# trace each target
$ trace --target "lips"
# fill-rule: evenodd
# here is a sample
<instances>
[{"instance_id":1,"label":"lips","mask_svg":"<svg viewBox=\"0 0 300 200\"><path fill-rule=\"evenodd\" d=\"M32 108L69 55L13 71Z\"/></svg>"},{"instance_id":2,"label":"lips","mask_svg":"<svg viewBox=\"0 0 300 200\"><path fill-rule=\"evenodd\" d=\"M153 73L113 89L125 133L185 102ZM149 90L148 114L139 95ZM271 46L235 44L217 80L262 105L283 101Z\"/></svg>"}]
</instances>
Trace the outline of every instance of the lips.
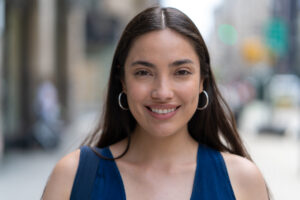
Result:
<instances>
[{"instance_id":1,"label":"lips","mask_svg":"<svg viewBox=\"0 0 300 200\"><path fill-rule=\"evenodd\" d=\"M153 117L160 119L166 119L170 118L174 115L180 106L172 105L150 105L145 107L147 108L147 109Z\"/></svg>"}]
</instances>

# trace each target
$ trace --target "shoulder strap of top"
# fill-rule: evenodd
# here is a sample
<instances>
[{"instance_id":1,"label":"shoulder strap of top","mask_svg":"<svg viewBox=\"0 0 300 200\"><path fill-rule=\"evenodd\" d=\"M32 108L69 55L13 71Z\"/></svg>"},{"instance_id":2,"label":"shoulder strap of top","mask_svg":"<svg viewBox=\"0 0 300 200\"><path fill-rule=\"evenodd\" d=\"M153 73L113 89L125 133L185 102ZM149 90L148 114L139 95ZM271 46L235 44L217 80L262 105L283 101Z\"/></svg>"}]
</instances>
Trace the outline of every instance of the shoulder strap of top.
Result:
<instances>
[{"instance_id":1,"label":"shoulder strap of top","mask_svg":"<svg viewBox=\"0 0 300 200\"><path fill-rule=\"evenodd\" d=\"M230 181L227 171L225 163L222 156L220 152L201 144L199 146L197 158L197 167L195 180L194 184L192 200L197 199L201 199L205 200L212 199L216 200L220 199L225 200L235 200L234 192L233 192Z\"/></svg>"},{"instance_id":2,"label":"shoulder strap of top","mask_svg":"<svg viewBox=\"0 0 300 200\"><path fill-rule=\"evenodd\" d=\"M94 153L90 147L86 146L82 146L80 149L80 157L79 164L73 186L70 199L73 200L91 199L91 195L95 178L96 176L98 166L100 158Z\"/></svg>"}]
</instances>

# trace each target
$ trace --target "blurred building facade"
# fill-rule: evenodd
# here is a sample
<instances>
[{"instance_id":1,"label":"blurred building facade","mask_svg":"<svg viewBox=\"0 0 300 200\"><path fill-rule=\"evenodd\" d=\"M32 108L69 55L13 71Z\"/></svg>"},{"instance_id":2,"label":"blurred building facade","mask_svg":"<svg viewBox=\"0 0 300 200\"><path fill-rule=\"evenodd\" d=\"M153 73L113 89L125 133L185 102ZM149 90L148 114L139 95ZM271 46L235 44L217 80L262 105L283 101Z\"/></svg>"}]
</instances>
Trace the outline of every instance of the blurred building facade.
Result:
<instances>
[{"instance_id":1,"label":"blurred building facade","mask_svg":"<svg viewBox=\"0 0 300 200\"><path fill-rule=\"evenodd\" d=\"M300 0L262 0L244 1L224 0L221 6L215 12L215 27L210 42L210 46L212 50L213 65L223 76L223 78L235 76L246 76L255 71L259 71L263 67L270 67L272 73L295 73L300 75L299 71L300 67L299 56L296 56L299 51L300 41L299 37L300 29Z\"/></svg>"},{"instance_id":2,"label":"blurred building facade","mask_svg":"<svg viewBox=\"0 0 300 200\"><path fill-rule=\"evenodd\" d=\"M271 74L272 68L266 50L264 43L264 31L267 23L271 16L272 4L272 0L235 1L233 0L224 0L222 4L214 12L215 20L214 26L209 43L209 47L211 51L212 65L217 79L220 84L220 88L223 95L229 104L235 115L237 120L243 106L255 98L257 89L247 78L252 75L257 76L257 79L263 79Z\"/></svg>"},{"instance_id":3,"label":"blurred building facade","mask_svg":"<svg viewBox=\"0 0 300 200\"><path fill-rule=\"evenodd\" d=\"M224 0L220 7L215 10L215 21L213 33L210 39L210 43L212 51L212 64L215 68L218 74L222 75L221 79L223 79L242 76L249 73L252 66L264 62L262 55L258 55L257 57L249 58L244 57L243 50L244 45L255 43L256 47L261 49L264 41L263 34L264 36L264 27L271 15L272 0L235 1L233 0Z\"/></svg>"},{"instance_id":4,"label":"blurred building facade","mask_svg":"<svg viewBox=\"0 0 300 200\"><path fill-rule=\"evenodd\" d=\"M67 122L85 109L98 109L101 103L101 94L104 90L106 83L106 78L110 63L108 59L112 57L112 50L122 29L132 16L149 5L157 4L158 0L126 0L122 1L112 0L56 0L52 1L44 0L0 0L0 94L0 156L3 146L23 145L28 146L35 137L33 133L36 123L44 114L42 108L48 108L47 115L57 109L56 117ZM3 18L3 26L1 23Z\"/></svg>"},{"instance_id":5,"label":"blurred building facade","mask_svg":"<svg viewBox=\"0 0 300 200\"><path fill-rule=\"evenodd\" d=\"M2 67L3 59L3 41L4 23L4 18L5 14L4 9L4 0L0 0L0 160L1 158L4 147L4 143L3 134L4 136L3 129L3 114L2 110L3 110L2 105L3 95L2 96L3 89L2 91L3 79Z\"/></svg>"},{"instance_id":6,"label":"blurred building facade","mask_svg":"<svg viewBox=\"0 0 300 200\"><path fill-rule=\"evenodd\" d=\"M215 21L214 28L209 43L209 48L211 49L212 63L216 75L224 90L224 95L233 110L238 110L250 101L256 98L263 100L265 97L265 88L274 74L293 74L300 75L300 64L299 53L300 41L299 37L300 29L300 0L260 0L244 1L224 0L222 4L215 10Z\"/></svg>"},{"instance_id":7,"label":"blurred building facade","mask_svg":"<svg viewBox=\"0 0 300 200\"><path fill-rule=\"evenodd\" d=\"M299 56L300 44L300 40L299 36L300 32L300 0L274 0L272 13L273 19L279 19L279 22L282 22L283 26L286 30L286 36L281 35L280 39L284 41L283 44L286 43L284 46L285 47L284 51L280 57L279 56L278 61L276 64L276 73L288 73L300 75L300 61Z\"/></svg>"}]
</instances>

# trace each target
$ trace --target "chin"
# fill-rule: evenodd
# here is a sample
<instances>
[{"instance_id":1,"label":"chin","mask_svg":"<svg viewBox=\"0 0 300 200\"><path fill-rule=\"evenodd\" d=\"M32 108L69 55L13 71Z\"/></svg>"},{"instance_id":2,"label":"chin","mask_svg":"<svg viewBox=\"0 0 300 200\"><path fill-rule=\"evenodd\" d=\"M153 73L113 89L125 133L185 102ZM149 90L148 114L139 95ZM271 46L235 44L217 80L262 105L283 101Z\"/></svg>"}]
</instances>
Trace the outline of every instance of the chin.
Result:
<instances>
[{"instance_id":1,"label":"chin","mask_svg":"<svg viewBox=\"0 0 300 200\"><path fill-rule=\"evenodd\" d=\"M171 128L165 127L160 127L158 126L154 129L144 129L146 130L150 130L145 132L149 133L148 134L156 138L161 138L161 139L174 136L180 133L183 133L185 129L174 129L174 127L169 127Z\"/></svg>"}]
</instances>

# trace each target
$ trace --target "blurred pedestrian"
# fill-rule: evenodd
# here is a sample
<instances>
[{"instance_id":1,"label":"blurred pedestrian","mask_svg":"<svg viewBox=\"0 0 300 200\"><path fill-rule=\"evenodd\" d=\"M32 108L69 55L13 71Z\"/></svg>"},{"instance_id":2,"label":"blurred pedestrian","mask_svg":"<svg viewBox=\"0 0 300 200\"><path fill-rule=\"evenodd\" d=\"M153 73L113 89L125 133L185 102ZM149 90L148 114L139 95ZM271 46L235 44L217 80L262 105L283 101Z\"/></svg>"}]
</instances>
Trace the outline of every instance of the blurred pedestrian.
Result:
<instances>
[{"instance_id":1,"label":"blurred pedestrian","mask_svg":"<svg viewBox=\"0 0 300 200\"><path fill-rule=\"evenodd\" d=\"M210 65L210 60L207 48L198 30L192 21L179 10L172 8L153 7L145 10L136 16L126 27L116 49L112 64L107 97L103 118L96 132L87 139L81 148L63 158L56 166L49 180L44 192L44 199L172 199L205 199L210 200L249 199L263 200L268 198L268 193L263 177L251 159L244 146L236 129L234 119L227 105L221 96L214 79Z\"/></svg>"},{"instance_id":2,"label":"blurred pedestrian","mask_svg":"<svg viewBox=\"0 0 300 200\"><path fill-rule=\"evenodd\" d=\"M36 119L35 123L33 127L33 134L35 139L42 148L47 149L52 149L58 146L60 139L60 135L62 128L62 123L60 120L60 108L58 99L57 90L52 82L48 80L44 80L38 87L37 92L35 103L35 113Z\"/></svg>"}]
</instances>

